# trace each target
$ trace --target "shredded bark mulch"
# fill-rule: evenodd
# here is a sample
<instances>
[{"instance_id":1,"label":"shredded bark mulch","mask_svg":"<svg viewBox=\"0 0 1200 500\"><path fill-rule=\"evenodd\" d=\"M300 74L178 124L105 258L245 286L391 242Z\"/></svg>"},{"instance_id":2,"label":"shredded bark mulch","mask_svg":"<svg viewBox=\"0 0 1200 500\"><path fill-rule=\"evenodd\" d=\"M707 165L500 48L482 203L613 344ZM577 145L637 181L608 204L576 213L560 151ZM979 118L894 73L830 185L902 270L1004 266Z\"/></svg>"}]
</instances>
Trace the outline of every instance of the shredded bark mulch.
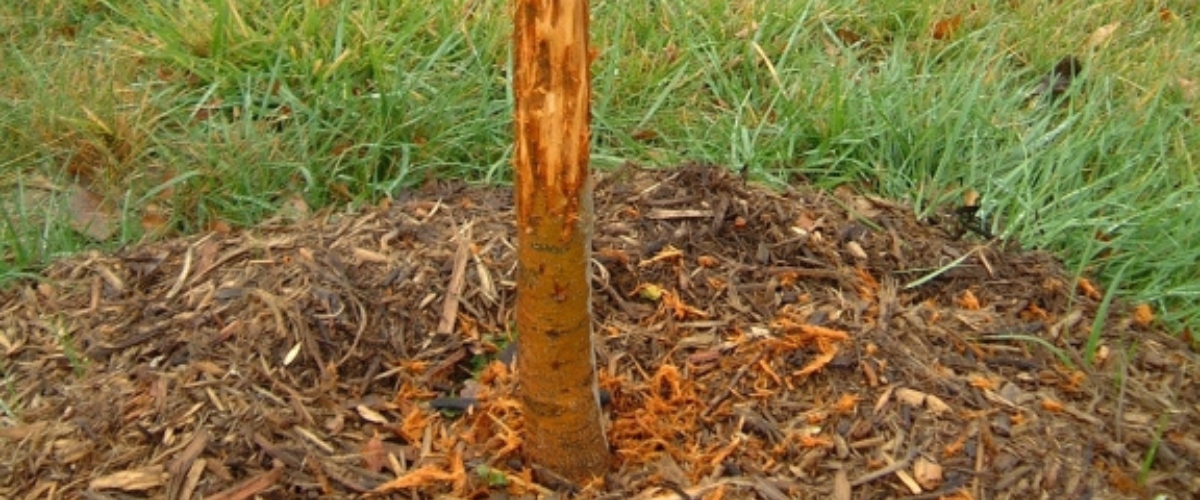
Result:
<instances>
[{"instance_id":1,"label":"shredded bark mulch","mask_svg":"<svg viewBox=\"0 0 1200 500\"><path fill-rule=\"evenodd\" d=\"M640 499L939 498L978 499L1195 497L1200 494L1200 374L1195 353L1162 331L1148 310L1103 304L1103 291L1090 281L1072 279L1052 257L960 234L960 220L919 221L902 205L845 191L822 193L801 186L779 193L751 185L722 169L693 165L659 172L628 167L602 177L597 183L593 273L598 363L612 454L611 472L596 484L569 486L522 462L520 411L513 394L514 218L509 190L437 182L377 208L139 246L112 255L84 254L55 263L38 279L1 292L0 498L272 498L384 496L399 498L636 498Z\"/></svg>"}]
</instances>

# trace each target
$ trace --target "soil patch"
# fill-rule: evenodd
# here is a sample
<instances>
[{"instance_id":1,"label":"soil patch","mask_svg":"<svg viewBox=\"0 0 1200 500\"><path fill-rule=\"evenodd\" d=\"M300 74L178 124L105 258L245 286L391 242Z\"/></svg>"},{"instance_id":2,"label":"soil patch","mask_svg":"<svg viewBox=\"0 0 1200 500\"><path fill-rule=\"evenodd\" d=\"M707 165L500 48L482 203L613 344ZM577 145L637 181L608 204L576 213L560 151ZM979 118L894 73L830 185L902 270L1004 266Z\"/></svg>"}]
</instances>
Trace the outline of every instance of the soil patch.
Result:
<instances>
[{"instance_id":1,"label":"soil patch","mask_svg":"<svg viewBox=\"0 0 1200 500\"><path fill-rule=\"evenodd\" d=\"M1156 328L1153 319L1121 307L1100 307L1103 292L1069 277L1053 258L959 235L959 220L918 221L901 205L847 192L821 193L802 187L779 193L750 185L723 169L692 165L663 172L627 167L597 181L593 271L598 359L614 462L605 480L573 492L582 498L791 498L1144 498L1160 492L1179 498L1200 495L1200 378L1194 353ZM383 207L145 245L111 255L85 254L56 263L38 280L0 292L3 392L0 396L0 498L280 498L391 495L400 498L522 498L568 496L571 489L522 463L519 408L513 399L510 344L515 270L512 205L509 190L441 183L405 195ZM1106 311L1093 364L1082 359L1098 312Z\"/></svg>"}]
</instances>

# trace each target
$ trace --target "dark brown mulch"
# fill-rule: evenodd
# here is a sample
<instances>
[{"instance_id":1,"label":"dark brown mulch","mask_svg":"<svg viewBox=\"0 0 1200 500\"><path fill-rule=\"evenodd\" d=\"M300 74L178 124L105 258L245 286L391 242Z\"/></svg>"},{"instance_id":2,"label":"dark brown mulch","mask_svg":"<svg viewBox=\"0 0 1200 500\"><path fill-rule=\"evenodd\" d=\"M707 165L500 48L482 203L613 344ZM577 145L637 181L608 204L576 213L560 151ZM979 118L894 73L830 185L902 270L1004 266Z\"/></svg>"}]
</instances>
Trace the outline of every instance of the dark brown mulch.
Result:
<instances>
[{"instance_id":1,"label":"dark brown mulch","mask_svg":"<svg viewBox=\"0 0 1200 500\"><path fill-rule=\"evenodd\" d=\"M577 495L595 498L857 498L1144 498L1160 492L1178 498L1200 495L1200 379L1194 354L1158 330L1152 319L1115 306L1105 320L1094 366L1081 359L1100 302L1092 284L1075 282L1046 254L1014 252L993 243L952 237L954 223L919 222L901 205L844 192L820 193L800 187L782 194L755 187L721 169L689 166L664 172L625 168L598 181L594 269L599 367L614 458L610 475ZM3 386L0 425L0 498L297 498L389 494L401 498L521 498L565 496L563 485L542 481L520 460L520 410L509 396L514 379L504 353L512 323L514 261L511 200L507 190L441 184L404 196L386 207L146 245L111 255L87 254L53 264L43 280L0 292Z\"/></svg>"}]
</instances>

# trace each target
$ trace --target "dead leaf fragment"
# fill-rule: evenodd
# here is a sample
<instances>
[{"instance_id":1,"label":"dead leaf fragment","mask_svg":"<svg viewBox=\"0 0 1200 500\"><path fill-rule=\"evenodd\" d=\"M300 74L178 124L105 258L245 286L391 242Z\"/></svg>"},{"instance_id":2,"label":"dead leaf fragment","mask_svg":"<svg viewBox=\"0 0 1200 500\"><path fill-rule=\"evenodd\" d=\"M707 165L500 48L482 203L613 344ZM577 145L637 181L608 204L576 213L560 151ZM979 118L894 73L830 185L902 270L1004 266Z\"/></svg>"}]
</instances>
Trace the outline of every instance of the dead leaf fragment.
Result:
<instances>
[{"instance_id":1,"label":"dead leaf fragment","mask_svg":"<svg viewBox=\"0 0 1200 500\"><path fill-rule=\"evenodd\" d=\"M380 436L376 433L372 438L366 442L360 452L365 468L373 472L381 472L387 463L387 456Z\"/></svg>"},{"instance_id":2,"label":"dead leaf fragment","mask_svg":"<svg viewBox=\"0 0 1200 500\"><path fill-rule=\"evenodd\" d=\"M1195 80L1181 77L1178 77L1177 82L1185 99L1189 101L1196 100L1200 95L1200 85Z\"/></svg>"},{"instance_id":3,"label":"dead leaf fragment","mask_svg":"<svg viewBox=\"0 0 1200 500\"><path fill-rule=\"evenodd\" d=\"M894 393L897 400L910 406L918 407L922 405L927 394L922 392L907 388L897 388Z\"/></svg>"},{"instance_id":4,"label":"dead leaf fragment","mask_svg":"<svg viewBox=\"0 0 1200 500\"><path fill-rule=\"evenodd\" d=\"M102 197L79 185L75 185L72 189L69 202L70 226L75 230L93 240L98 241L108 240L114 235L118 226L118 218L111 208L107 206Z\"/></svg>"},{"instance_id":5,"label":"dead leaf fragment","mask_svg":"<svg viewBox=\"0 0 1200 500\"><path fill-rule=\"evenodd\" d=\"M927 490L932 490L940 486L943 481L943 471L940 465L923 457L917 457L913 465L913 474L914 478L921 487Z\"/></svg>"},{"instance_id":6,"label":"dead leaf fragment","mask_svg":"<svg viewBox=\"0 0 1200 500\"><path fill-rule=\"evenodd\" d=\"M652 142L659 139L660 135L655 129L637 129L631 135L632 139L638 142Z\"/></svg>"},{"instance_id":7,"label":"dead leaf fragment","mask_svg":"<svg viewBox=\"0 0 1200 500\"><path fill-rule=\"evenodd\" d=\"M961 26L963 19L961 15L953 16L941 19L935 22L932 28L931 33L932 37L937 40L946 40L951 38L957 33Z\"/></svg>"},{"instance_id":8,"label":"dead leaf fragment","mask_svg":"<svg viewBox=\"0 0 1200 500\"><path fill-rule=\"evenodd\" d=\"M946 413L951 409L950 406L941 399L932 395L928 395L925 400L925 407L931 412L936 415L941 415Z\"/></svg>"},{"instance_id":9,"label":"dead leaf fragment","mask_svg":"<svg viewBox=\"0 0 1200 500\"><path fill-rule=\"evenodd\" d=\"M386 424L388 421L386 417L374 410L364 405L356 405L356 410L363 419L373 423L382 424Z\"/></svg>"},{"instance_id":10,"label":"dead leaf fragment","mask_svg":"<svg viewBox=\"0 0 1200 500\"><path fill-rule=\"evenodd\" d=\"M1090 50L1098 48L1107 42L1121 25L1120 20L1112 23L1102 26L1094 31L1088 38L1085 44L1086 49Z\"/></svg>"},{"instance_id":11,"label":"dead leaf fragment","mask_svg":"<svg viewBox=\"0 0 1200 500\"><path fill-rule=\"evenodd\" d=\"M310 215L311 211L305 199L301 196L297 194L293 194L286 199L281 205L279 209L279 215L289 221L297 221L302 220Z\"/></svg>"}]
</instances>

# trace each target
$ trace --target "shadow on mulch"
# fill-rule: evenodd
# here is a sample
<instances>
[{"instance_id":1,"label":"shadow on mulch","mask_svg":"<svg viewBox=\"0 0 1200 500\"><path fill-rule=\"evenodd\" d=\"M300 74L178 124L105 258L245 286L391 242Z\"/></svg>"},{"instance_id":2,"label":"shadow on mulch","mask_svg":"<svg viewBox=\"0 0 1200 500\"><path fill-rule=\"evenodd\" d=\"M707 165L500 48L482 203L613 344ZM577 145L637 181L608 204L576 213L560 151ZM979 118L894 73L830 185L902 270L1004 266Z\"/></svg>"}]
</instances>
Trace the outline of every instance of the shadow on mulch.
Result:
<instances>
[{"instance_id":1,"label":"shadow on mulch","mask_svg":"<svg viewBox=\"0 0 1200 500\"><path fill-rule=\"evenodd\" d=\"M619 170L598 181L594 266L599 368L613 453L611 474L578 495L593 498L859 498L1144 498L1160 492L1178 498L1200 495L1200 379L1194 354L1145 319L1115 306L1105 321L1095 369L1079 359L1100 303L1093 287L1072 281L1049 256L951 236L955 229L920 222L898 204L848 193L819 193L800 187L782 194L750 186L723 170L692 165L670 171ZM403 498L527 498L565 495L549 482L537 483L520 458L520 421L504 347L511 331L515 262L509 190L442 184L406 195L379 209L145 245L112 255L87 254L53 264L42 281L3 291L0 298L3 386L0 428L0 498L297 498L388 494Z\"/></svg>"}]
</instances>

